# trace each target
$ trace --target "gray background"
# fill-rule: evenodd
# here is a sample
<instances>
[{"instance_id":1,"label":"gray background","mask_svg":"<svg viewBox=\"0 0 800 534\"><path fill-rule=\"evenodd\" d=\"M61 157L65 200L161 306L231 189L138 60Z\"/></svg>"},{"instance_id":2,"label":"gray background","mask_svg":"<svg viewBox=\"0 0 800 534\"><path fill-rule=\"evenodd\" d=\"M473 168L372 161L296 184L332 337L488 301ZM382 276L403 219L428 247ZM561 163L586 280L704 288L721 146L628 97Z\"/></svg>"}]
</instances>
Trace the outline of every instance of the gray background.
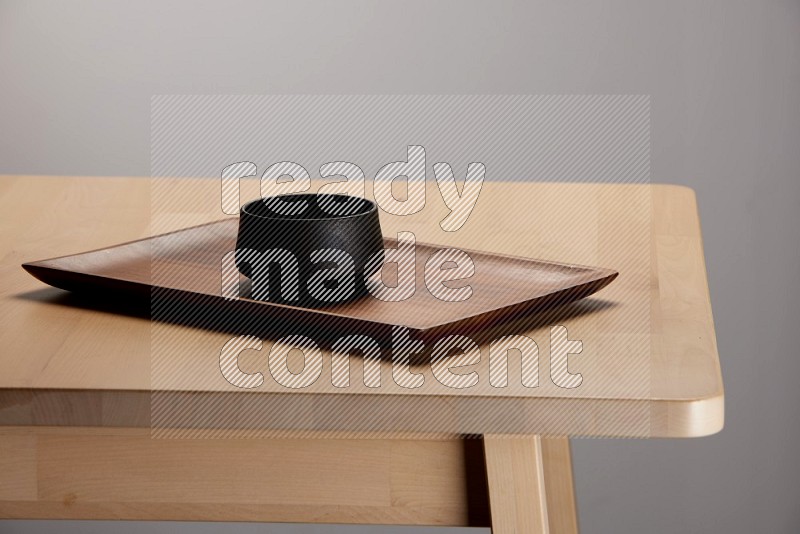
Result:
<instances>
[{"instance_id":1,"label":"gray background","mask_svg":"<svg viewBox=\"0 0 800 534\"><path fill-rule=\"evenodd\" d=\"M149 108L152 93L635 93L652 95L652 181L691 185L698 194L727 401L727 419L725 431L710 438L681 441L578 440L573 443L580 517L584 532L800 532L800 463L797 458L800 362L794 341L800 309L800 209L800 3L772 1L654 2L280 2L231 1L202 5L185 2L1 2L0 7L0 173L126 175L150 175ZM0 531L63 532L59 523L0 523ZM145 526L97 524L98 528L145 532ZM263 527L268 532L312 532L301 528ZM190 532L198 526L169 527Z\"/></svg>"}]
</instances>

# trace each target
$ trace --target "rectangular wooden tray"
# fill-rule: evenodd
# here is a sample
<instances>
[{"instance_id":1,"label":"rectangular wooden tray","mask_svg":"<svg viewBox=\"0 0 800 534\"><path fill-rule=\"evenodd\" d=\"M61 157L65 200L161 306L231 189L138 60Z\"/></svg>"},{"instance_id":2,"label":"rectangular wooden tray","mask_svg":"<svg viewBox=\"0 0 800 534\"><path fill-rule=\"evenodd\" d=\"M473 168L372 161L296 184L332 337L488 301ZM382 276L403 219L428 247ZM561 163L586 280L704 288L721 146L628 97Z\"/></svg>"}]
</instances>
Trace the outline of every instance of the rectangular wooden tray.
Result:
<instances>
[{"instance_id":1,"label":"rectangular wooden tray","mask_svg":"<svg viewBox=\"0 0 800 534\"><path fill-rule=\"evenodd\" d=\"M238 220L229 219L98 250L23 264L29 273L49 285L72 291L153 298L153 313L176 308L169 303L180 302L189 307L194 317L204 316L213 323L243 321L253 324L279 322L325 329L365 330L373 334L386 334L394 325L407 327L411 332L424 336L452 332L464 333L524 314L536 312L583 298L607 286L619 274L614 270L465 250L475 263L475 274L466 281L473 289L472 297L462 303L437 300L426 288L424 278L425 262L432 253L446 247L416 243L416 293L406 301L385 302L369 296L357 301L322 309L309 309L247 299L227 300L222 297L221 269L223 255L235 249ZM387 247L395 247L395 239L383 238Z\"/></svg>"}]
</instances>

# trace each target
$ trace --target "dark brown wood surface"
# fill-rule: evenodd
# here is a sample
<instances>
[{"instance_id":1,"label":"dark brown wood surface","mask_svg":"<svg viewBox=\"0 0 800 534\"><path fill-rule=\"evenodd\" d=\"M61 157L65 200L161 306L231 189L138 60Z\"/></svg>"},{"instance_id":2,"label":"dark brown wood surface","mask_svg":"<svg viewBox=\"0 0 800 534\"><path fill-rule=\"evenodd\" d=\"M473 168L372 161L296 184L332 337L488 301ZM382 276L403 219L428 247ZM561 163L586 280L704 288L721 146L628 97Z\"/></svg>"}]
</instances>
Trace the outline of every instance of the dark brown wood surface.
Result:
<instances>
[{"instance_id":1,"label":"dark brown wood surface","mask_svg":"<svg viewBox=\"0 0 800 534\"><path fill-rule=\"evenodd\" d=\"M332 328L346 327L363 328L378 334L385 333L394 325L405 326L415 334L439 334L457 327L460 333L493 324L501 320L578 300L608 285L619 273L609 269L581 266L466 250L475 265L475 275L455 284L455 288L469 284L474 292L469 299L459 302L442 301L433 296L425 285L425 261L442 246L416 243L416 290L412 298L397 302L386 302L370 296L351 303L320 309L307 309L242 298L227 302L222 296L222 258L235 248L237 220L230 219L94 251L24 264L25 269L43 282L61 288L76 291L103 292L110 297L115 293L161 298L207 306L211 315L240 313L290 321L295 324L323 321ZM388 284L394 284L392 268L386 268L384 275ZM385 238L386 248L396 247L396 240ZM246 280L242 276L243 293L247 295Z\"/></svg>"}]
</instances>

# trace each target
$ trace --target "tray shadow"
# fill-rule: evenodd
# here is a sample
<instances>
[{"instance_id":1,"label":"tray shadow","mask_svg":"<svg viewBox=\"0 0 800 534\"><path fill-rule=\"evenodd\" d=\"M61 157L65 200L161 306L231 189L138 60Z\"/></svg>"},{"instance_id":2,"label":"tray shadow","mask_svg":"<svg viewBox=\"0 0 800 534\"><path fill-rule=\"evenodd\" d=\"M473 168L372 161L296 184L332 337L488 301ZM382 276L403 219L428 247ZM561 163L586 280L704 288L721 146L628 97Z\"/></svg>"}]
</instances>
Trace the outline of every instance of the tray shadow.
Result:
<instances>
[{"instance_id":1,"label":"tray shadow","mask_svg":"<svg viewBox=\"0 0 800 534\"><path fill-rule=\"evenodd\" d=\"M210 330L233 335L252 335L265 339L274 339L289 335L303 335L312 339L322 347L329 349L333 342L343 336L353 334L367 335L378 340L382 347L390 348L391 344L385 333L368 327L347 331L340 328L329 328L324 324L310 324L306 322L293 322L290 315L283 317L267 320L262 316L257 316L239 308L221 309L217 306L205 306L197 300L188 301L155 295L151 298L127 294L124 298L109 299L108 294L88 292L77 293L49 287L14 295L16 299L37 302L49 305L76 308L205 330ZM482 329L471 328L462 332L456 328L452 331L440 333L435 337L423 341L432 341L450 334L461 334L469 337L477 343L487 342L505 335L515 334L548 326L554 326L579 317L589 316L620 305L616 302L593 297L583 299L518 316ZM412 364L427 362L432 343L426 343L426 350L412 360Z\"/></svg>"}]
</instances>

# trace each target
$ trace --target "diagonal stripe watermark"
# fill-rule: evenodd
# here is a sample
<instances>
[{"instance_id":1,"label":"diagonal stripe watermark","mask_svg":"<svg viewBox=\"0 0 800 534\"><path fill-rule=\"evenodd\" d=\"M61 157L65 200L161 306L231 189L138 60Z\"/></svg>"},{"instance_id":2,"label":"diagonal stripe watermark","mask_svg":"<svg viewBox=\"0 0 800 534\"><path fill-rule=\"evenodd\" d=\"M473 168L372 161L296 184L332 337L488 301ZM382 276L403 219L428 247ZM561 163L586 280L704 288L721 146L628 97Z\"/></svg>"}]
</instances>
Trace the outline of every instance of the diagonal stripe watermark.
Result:
<instances>
[{"instance_id":1,"label":"diagonal stripe watermark","mask_svg":"<svg viewBox=\"0 0 800 534\"><path fill-rule=\"evenodd\" d=\"M468 306L484 292L503 289L472 285L479 268L465 250L478 248L495 253L615 269L620 277L595 296L576 302L554 300L547 309L479 329L473 327L443 332L435 339L422 339L401 323L389 332L368 328L353 332L321 321L307 322L289 308L269 321L200 296L214 294L233 305L267 287L238 273L234 225L207 225L182 242L179 235L154 242L151 261L152 436L160 438L183 438L326 435L340 437L501 434L648 436L650 432L651 321L659 319L652 306L651 223L650 170L650 98L645 95L160 95L151 100L151 233L159 234L222 219L234 220L240 206L259 197L307 192L340 193L376 201L384 235L399 242L378 259L384 266L368 283L369 296L387 307L403 307L421 291L450 306ZM353 270L345 251L331 248L312 251L312 261L325 267L305 280L302 268L296 270L297 282L337 314L352 291L345 275ZM329 202L319 207L331 216L348 217L355 204ZM496 181L539 184L527 194L512 195ZM304 208L278 200L269 205L282 215L300 217ZM440 250L419 262L415 254L419 242L435 243ZM418 308L415 320L436 322L434 308ZM286 265L296 265L286 250L272 255ZM518 280L518 284L553 283L562 274L552 271L553 280ZM176 287L199 295L190 300L176 298ZM625 247L600 247L609 235ZM517 264L505 260L506 273L513 278ZM330 284L334 271L344 283ZM588 399L599 409L586 411ZM613 216L624 209L625 222Z\"/></svg>"}]
</instances>

